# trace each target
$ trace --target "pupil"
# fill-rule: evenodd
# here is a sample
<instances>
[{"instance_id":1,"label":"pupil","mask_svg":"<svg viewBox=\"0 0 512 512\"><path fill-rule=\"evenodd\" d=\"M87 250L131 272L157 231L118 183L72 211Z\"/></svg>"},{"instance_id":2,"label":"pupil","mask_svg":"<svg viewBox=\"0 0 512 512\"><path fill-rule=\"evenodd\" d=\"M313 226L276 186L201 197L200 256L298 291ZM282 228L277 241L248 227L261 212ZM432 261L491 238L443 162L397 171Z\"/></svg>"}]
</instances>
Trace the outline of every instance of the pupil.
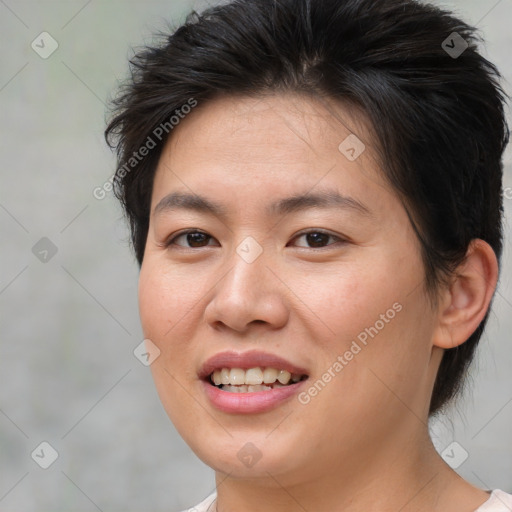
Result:
<instances>
[{"instance_id":1,"label":"pupil","mask_svg":"<svg viewBox=\"0 0 512 512\"><path fill-rule=\"evenodd\" d=\"M310 245L316 246L321 245L327 242L329 235L328 235L324 233L316 232L318 233L310 233L305 236L307 236L307 240Z\"/></svg>"},{"instance_id":2,"label":"pupil","mask_svg":"<svg viewBox=\"0 0 512 512\"><path fill-rule=\"evenodd\" d=\"M207 235L203 233L189 233L187 237L188 240L187 240L189 244L193 247L195 246L194 243L201 245L201 242L204 242Z\"/></svg>"}]
</instances>

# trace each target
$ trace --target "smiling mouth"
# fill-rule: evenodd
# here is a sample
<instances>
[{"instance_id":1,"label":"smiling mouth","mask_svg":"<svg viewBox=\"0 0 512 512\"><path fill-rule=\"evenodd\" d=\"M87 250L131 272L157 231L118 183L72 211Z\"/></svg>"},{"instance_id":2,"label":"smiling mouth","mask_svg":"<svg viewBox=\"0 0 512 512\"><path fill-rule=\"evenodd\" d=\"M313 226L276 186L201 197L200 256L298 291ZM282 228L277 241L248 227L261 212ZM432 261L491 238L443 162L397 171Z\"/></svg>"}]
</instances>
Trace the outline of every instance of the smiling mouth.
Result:
<instances>
[{"instance_id":1,"label":"smiling mouth","mask_svg":"<svg viewBox=\"0 0 512 512\"><path fill-rule=\"evenodd\" d=\"M308 376L304 374L291 373L285 370L268 367L256 367L245 370L240 368L223 368L215 370L209 375L209 382L214 386L224 391L234 393L242 393L266 391L270 391L277 388L290 386L308 378Z\"/></svg>"}]
</instances>

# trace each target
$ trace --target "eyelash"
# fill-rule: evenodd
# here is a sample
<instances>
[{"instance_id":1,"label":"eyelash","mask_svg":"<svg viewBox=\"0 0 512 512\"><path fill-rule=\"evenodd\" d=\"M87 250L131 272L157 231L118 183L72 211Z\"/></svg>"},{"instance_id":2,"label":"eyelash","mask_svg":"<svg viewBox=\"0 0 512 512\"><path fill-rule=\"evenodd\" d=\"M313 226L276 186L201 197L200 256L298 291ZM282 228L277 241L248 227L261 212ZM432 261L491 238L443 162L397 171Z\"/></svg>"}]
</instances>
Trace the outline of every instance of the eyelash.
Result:
<instances>
[{"instance_id":1,"label":"eyelash","mask_svg":"<svg viewBox=\"0 0 512 512\"><path fill-rule=\"evenodd\" d=\"M166 242L164 243L165 247L170 248L173 246L178 247L181 249L190 250L202 249L205 247L209 247L209 244L202 247L191 247L181 246L174 243L177 239L183 236L194 233L199 233L204 235L210 239L208 241L214 238L204 232L196 229L190 229L178 233ZM342 243L347 243L347 240L323 230L319 229L314 229L299 233L292 240L310 234L315 233L319 233L325 235ZM324 250L335 244L329 244L326 246L318 248L312 247L299 247L305 249L309 249Z\"/></svg>"}]
</instances>

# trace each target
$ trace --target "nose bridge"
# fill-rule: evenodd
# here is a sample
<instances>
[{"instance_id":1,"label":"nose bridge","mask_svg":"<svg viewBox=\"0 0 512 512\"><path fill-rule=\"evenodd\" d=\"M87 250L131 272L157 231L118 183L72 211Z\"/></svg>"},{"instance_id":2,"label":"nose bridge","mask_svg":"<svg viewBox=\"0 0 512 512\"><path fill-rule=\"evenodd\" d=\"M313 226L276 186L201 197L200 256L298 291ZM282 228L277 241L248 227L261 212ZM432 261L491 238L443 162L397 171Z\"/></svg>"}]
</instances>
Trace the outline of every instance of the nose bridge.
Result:
<instances>
[{"instance_id":1,"label":"nose bridge","mask_svg":"<svg viewBox=\"0 0 512 512\"><path fill-rule=\"evenodd\" d=\"M269 292L266 288L268 281L268 274L272 275L266 267L272 263L270 261L271 257L269 248L264 248L253 236L247 236L236 247L230 260L231 271L228 275L225 284L230 288L230 292L240 296L246 300L251 299L256 301L258 292Z\"/></svg>"},{"instance_id":2,"label":"nose bridge","mask_svg":"<svg viewBox=\"0 0 512 512\"><path fill-rule=\"evenodd\" d=\"M237 330L243 330L247 324L256 320L272 324L274 327L286 321L287 315L287 309L281 293L278 281L268 267L272 267L272 256L269 249L265 249L252 237L246 237L234 250L227 263L230 269L227 273L218 283L206 312L209 322L219 321Z\"/></svg>"}]
</instances>

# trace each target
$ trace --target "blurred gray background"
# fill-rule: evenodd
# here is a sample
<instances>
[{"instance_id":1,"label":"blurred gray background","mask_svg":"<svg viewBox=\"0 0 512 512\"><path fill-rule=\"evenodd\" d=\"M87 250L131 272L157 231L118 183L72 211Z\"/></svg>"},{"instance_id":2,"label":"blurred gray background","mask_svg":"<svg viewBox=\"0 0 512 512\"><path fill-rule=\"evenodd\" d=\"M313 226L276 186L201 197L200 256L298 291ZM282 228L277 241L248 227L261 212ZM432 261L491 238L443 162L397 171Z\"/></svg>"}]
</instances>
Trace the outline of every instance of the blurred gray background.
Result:
<instances>
[{"instance_id":1,"label":"blurred gray background","mask_svg":"<svg viewBox=\"0 0 512 512\"><path fill-rule=\"evenodd\" d=\"M177 434L159 402L150 373L132 354L143 338L137 313L137 265L128 248L128 233L119 208L110 193L103 201L93 197L93 189L103 184L114 171L114 158L103 142L106 102L118 80L125 77L132 48L151 41L153 32L166 28L166 19L178 25L192 8L201 9L207 4L183 0L154 1L104 0L50 1L0 0L0 91L1 119L0 246L0 511L176 511L199 502L214 489L214 474L194 456ZM499 488L512 493L512 307L510 222L512 205L512 188L508 194L504 268L490 323L480 346L471 381L474 391L449 414L432 424L432 434L438 451L469 456L457 470L462 476L483 489ZM512 0L459 0L435 3L451 8L480 29L487 42L481 51L501 69L509 95L512 72L510 21L512 17ZM509 146L506 157L505 187L512 187L512 154ZM60 455L47 470L39 467L52 461L52 450L41 442L48 442ZM47 58L43 57L58 42L58 49Z\"/></svg>"}]
</instances>

